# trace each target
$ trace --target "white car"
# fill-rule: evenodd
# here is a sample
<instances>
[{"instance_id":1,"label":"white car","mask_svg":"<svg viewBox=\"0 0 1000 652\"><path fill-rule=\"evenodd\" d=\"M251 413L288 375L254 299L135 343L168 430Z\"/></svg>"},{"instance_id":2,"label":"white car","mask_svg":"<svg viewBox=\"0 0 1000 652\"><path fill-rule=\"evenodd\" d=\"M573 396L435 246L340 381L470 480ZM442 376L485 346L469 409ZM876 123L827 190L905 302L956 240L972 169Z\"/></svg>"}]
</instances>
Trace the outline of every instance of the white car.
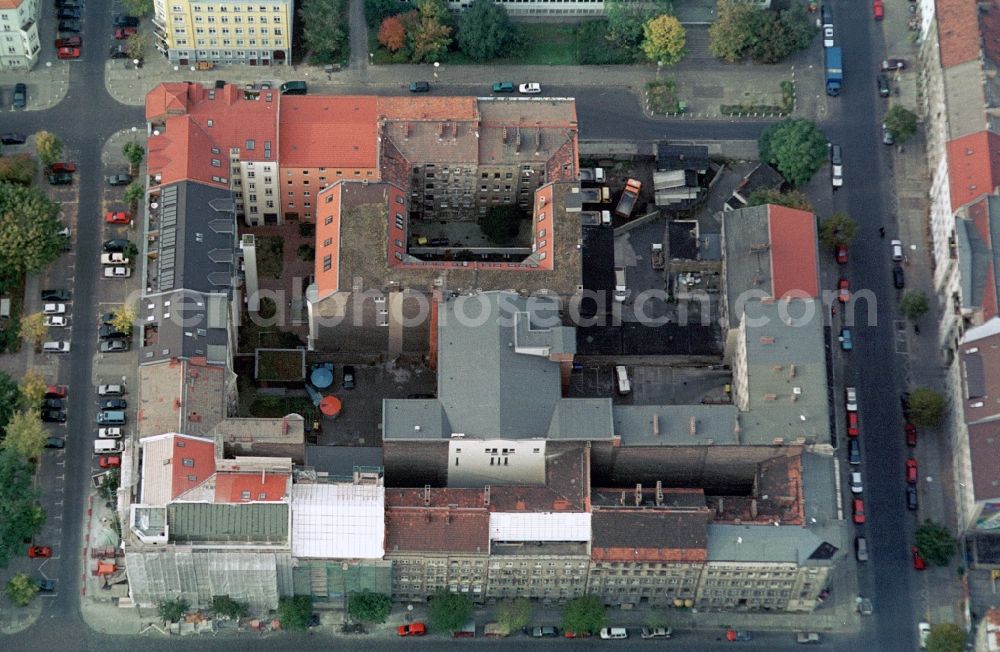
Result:
<instances>
[{"instance_id":1,"label":"white car","mask_svg":"<svg viewBox=\"0 0 1000 652\"><path fill-rule=\"evenodd\" d=\"M860 472L851 472L851 479L850 484L851 488L851 492L855 494L861 494L863 491L862 477Z\"/></svg>"},{"instance_id":2,"label":"white car","mask_svg":"<svg viewBox=\"0 0 1000 652\"><path fill-rule=\"evenodd\" d=\"M904 256L902 244L900 240L891 240L892 258L893 261L898 262L902 261Z\"/></svg>"},{"instance_id":3,"label":"white car","mask_svg":"<svg viewBox=\"0 0 1000 652\"><path fill-rule=\"evenodd\" d=\"M855 387L845 387L845 396L846 410L849 412L858 412L857 391Z\"/></svg>"},{"instance_id":4,"label":"white car","mask_svg":"<svg viewBox=\"0 0 1000 652\"><path fill-rule=\"evenodd\" d=\"M827 25L823 27L823 44L825 48L834 47L834 31L832 25Z\"/></svg>"},{"instance_id":5,"label":"white car","mask_svg":"<svg viewBox=\"0 0 1000 652\"><path fill-rule=\"evenodd\" d=\"M61 315L66 313L66 304L60 303L48 303L43 305L43 315Z\"/></svg>"},{"instance_id":6,"label":"white car","mask_svg":"<svg viewBox=\"0 0 1000 652\"><path fill-rule=\"evenodd\" d=\"M919 622L918 627L919 644L922 649L927 648L927 642L931 629L930 623L925 622Z\"/></svg>"},{"instance_id":7,"label":"white car","mask_svg":"<svg viewBox=\"0 0 1000 652\"><path fill-rule=\"evenodd\" d=\"M117 439L122 437L123 432L121 427L103 427L98 429L98 434L99 438L106 438Z\"/></svg>"},{"instance_id":8,"label":"white car","mask_svg":"<svg viewBox=\"0 0 1000 652\"><path fill-rule=\"evenodd\" d=\"M843 186L843 165L832 165L832 183L833 187L838 188Z\"/></svg>"},{"instance_id":9,"label":"white car","mask_svg":"<svg viewBox=\"0 0 1000 652\"><path fill-rule=\"evenodd\" d=\"M131 268L127 267L119 266L110 267L104 267L104 278L127 278L131 276Z\"/></svg>"},{"instance_id":10,"label":"white car","mask_svg":"<svg viewBox=\"0 0 1000 652\"><path fill-rule=\"evenodd\" d=\"M524 94L537 94L541 93L541 88L539 83L524 83L519 85L519 93Z\"/></svg>"},{"instance_id":11,"label":"white car","mask_svg":"<svg viewBox=\"0 0 1000 652\"><path fill-rule=\"evenodd\" d=\"M49 315L45 317L45 325L49 327L64 327L68 325L67 317L63 315Z\"/></svg>"}]
</instances>

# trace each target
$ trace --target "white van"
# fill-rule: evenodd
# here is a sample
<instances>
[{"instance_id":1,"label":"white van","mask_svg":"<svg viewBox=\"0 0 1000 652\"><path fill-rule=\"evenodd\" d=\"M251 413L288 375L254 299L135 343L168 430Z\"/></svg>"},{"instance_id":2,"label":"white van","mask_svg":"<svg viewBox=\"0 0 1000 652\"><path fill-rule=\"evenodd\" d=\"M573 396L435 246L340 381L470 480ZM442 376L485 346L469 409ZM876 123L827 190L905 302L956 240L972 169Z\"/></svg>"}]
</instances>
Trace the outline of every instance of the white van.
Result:
<instances>
[{"instance_id":1,"label":"white van","mask_svg":"<svg viewBox=\"0 0 1000 652\"><path fill-rule=\"evenodd\" d=\"M43 350L46 353L68 353L70 350L70 343L66 341L60 340L58 341L49 341L44 343Z\"/></svg>"},{"instance_id":2,"label":"white van","mask_svg":"<svg viewBox=\"0 0 1000 652\"><path fill-rule=\"evenodd\" d=\"M630 394L631 390L628 374L626 367L622 365L615 366L615 375L618 393L623 396Z\"/></svg>"},{"instance_id":3,"label":"white van","mask_svg":"<svg viewBox=\"0 0 1000 652\"><path fill-rule=\"evenodd\" d=\"M94 454L120 453L123 450L121 442L113 440L103 439L94 441Z\"/></svg>"},{"instance_id":4,"label":"white van","mask_svg":"<svg viewBox=\"0 0 1000 652\"><path fill-rule=\"evenodd\" d=\"M602 628L600 631L600 639L628 639L627 629L623 627L612 627L610 628Z\"/></svg>"}]
</instances>

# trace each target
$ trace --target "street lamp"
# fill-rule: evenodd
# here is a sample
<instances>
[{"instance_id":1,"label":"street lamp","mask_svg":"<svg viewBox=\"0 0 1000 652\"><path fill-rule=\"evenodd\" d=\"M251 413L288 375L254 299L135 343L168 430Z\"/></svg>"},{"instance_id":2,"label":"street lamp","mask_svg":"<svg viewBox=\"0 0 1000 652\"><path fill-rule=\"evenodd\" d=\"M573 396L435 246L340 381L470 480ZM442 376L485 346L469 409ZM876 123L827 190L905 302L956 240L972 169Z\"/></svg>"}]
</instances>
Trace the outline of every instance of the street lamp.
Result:
<instances>
[{"instance_id":1,"label":"street lamp","mask_svg":"<svg viewBox=\"0 0 1000 652\"><path fill-rule=\"evenodd\" d=\"M437 70L438 70L440 66L440 62L434 61L433 65L435 69L433 75L436 80L438 78L438 74Z\"/></svg>"},{"instance_id":2,"label":"street lamp","mask_svg":"<svg viewBox=\"0 0 1000 652\"><path fill-rule=\"evenodd\" d=\"M346 588L346 576L349 566L346 562L343 562L341 566L342 572L342 591L344 615L345 624L350 624L349 607L349 603L348 594Z\"/></svg>"}]
</instances>

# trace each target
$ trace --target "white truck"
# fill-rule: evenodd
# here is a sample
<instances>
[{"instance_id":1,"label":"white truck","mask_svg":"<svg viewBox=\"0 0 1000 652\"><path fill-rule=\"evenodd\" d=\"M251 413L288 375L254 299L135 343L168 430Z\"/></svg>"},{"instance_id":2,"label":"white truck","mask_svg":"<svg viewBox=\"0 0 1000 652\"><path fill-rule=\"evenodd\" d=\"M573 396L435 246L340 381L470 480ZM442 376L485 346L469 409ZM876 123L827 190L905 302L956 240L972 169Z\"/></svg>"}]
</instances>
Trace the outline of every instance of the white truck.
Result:
<instances>
[{"instance_id":1,"label":"white truck","mask_svg":"<svg viewBox=\"0 0 1000 652\"><path fill-rule=\"evenodd\" d=\"M113 252L109 253L103 253L101 256L101 265L126 265L130 263L129 258L126 257L124 253L118 252Z\"/></svg>"},{"instance_id":2,"label":"white truck","mask_svg":"<svg viewBox=\"0 0 1000 652\"><path fill-rule=\"evenodd\" d=\"M615 267L615 281L614 300L617 302L625 302L629 295L629 291L626 282L626 273L624 267Z\"/></svg>"},{"instance_id":3,"label":"white truck","mask_svg":"<svg viewBox=\"0 0 1000 652\"><path fill-rule=\"evenodd\" d=\"M603 183L605 180L605 172L603 168L598 167L594 168L580 168L580 180L584 182L592 182Z\"/></svg>"}]
</instances>

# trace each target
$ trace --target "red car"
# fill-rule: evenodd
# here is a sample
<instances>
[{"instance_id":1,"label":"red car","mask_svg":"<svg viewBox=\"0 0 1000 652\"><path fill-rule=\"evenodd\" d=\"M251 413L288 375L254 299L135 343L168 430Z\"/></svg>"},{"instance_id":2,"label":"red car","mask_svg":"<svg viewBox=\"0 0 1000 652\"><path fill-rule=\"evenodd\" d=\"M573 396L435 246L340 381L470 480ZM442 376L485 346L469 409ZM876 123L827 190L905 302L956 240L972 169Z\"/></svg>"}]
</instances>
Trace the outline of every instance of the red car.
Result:
<instances>
[{"instance_id":1,"label":"red car","mask_svg":"<svg viewBox=\"0 0 1000 652\"><path fill-rule=\"evenodd\" d=\"M873 14L875 20L882 20L884 16L884 11L883 0L873 0Z\"/></svg>"},{"instance_id":2,"label":"red car","mask_svg":"<svg viewBox=\"0 0 1000 652\"><path fill-rule=\"evenodd\" d=\"M842 278L838 282L838 299L841 303L845 303L849 301L850 296L849 285L849 280Z\"/></svg>"},{"instance_id":3,"label":"red car","mask_svg":"<svg viewBox=\"0 0 1000 652\"><path fill-rule=\"evenodd\" d=\"M80 56L80 48L76 47L62 47L58 49L57 56L58 59L78 59Z\"/></svg>"},{"instance_id":4,"label":"red car","mask_svg":"<svg viewBox=\"0 0 1000 652\"><path fill-rule=\"evenodd\" d=\"M572 639L577 638L587 638L591 637L591 633L587 631L583 631L578 633L568 630L564 630L564 637Z\"/></svg>"},{"instance_id":5,"label":"red car","mask_svg":"<svg viewBox=\"0 0 1000 652\"><path fill-rule=\"evenodd\" d=\"M915 570L926 570L926 563L920 554L919 550L915 545L911 549L913 561L913 565Z\"/></svg>"},{"instance_id":6,"label":"red car","mask_svg":"<svg viewBox=\"0 0 1000 652\"><path fill-rule=\"evenodd\" d=\"M847 433L849 437L858 437L860 433L858 412L847 412Z\"/></svg>"},{"instance_id":7,"label":"red car","mask_svg":"<svg viewBox=\"0 0 1000 652\"><path fill-rule=\"evenodd\" d=\"M853 523L858 524L862 524L865 522L864 507L863 499L859 498L854 498L852 501Z\"/></svg>"},{"instance_id":8,"label":"red car","mask_svg":"<svg viewBox=\"0 0 1000 652\"><path fill-rule=\"evenodd\" d=\"M416 623L400 625L398 628L398 636L422 636L427 633L425 623L417 622Z\"/></svg>"},{"instance_id":9,"label":"red car","mask_svg":"<svg viewBox=\"0 0 1000 652\"><path fill-rule=\"evenodd\" d=\"M60 38L55 40L54 44L56 48L71 47L81 47L83 42L81 36L70 36L68 37Z\"/></svg>"},{"instance_id":10,"label":"red car","mask_svg":"<svg viewBox=\"0 0 1000 652\"><path fill-rule=\"evenodd\" d=\"M917 433L915 425L911 423L905 423L906 446L915 447L917 443Z\"/></svg>"},{"instance_id":11,"label":"red car","mask_svg":"<svg viewBox=\"0 0 1000 652\"><path fill-rule=\"evenodd\" d=\"M27 553L30 558L48 558L52 556L52 549L47 546L38 546L32 545L27 549Z\"/></svg>"},{"instance_id":12,"label":"red car","mask_svg":"<svg viewBox=\"0 0 1000 652\"><path fill-rule=\"evenodd\" d=\"M918 475L917 462L914 458L908 458L906 461L906 482L909 484L916 484Z\"/></svg>"},{"instance_id":13,"label":"red car","mask_svg":"<svg viewBox=\"0 0 1000 652\"><path fill-rule=\"evenodd\" d=\"M55 173L75 173L77 169L77 166L75 162L55 162L50 168L50 172Z\"/></svg>"},{"instance_id":14,"label":"red car","mask_svg":"<svg viewBox=\"0 0 1000 652\"><path fill-rule=\"evenodd\" d=\"M102 456L99 460L99 466L106 469L111 468L116 468L120 467L121 462L121 458L118 456Z\"/></svg>"},{"instance_id":15,"label":"red car","mask_svg":"<svg viewBox=\"0 0 1000 652\"><path fill-rule=\"evenodd\" d=\"M846 264L848 261L848 250L847 245L843 244L836 244L836 262L839 264Z\"/></svg>"},{"instance_id":16,"label":"red car","mask_svg":"<svg viewBox=\"0 0 1000 652\"><path fill-rule=\"evenodd\" d=\"M68 386L64 385L53 385L47 387L45 398L66 398L68 391Z\"/></svg>"},{"instance_id":17,"label":"red car","mask_svg":"<svg viewBox=\"0 0 1000 652\"><path fill-rule=\"evenodd\" d=\"M114 39L118 40L122 40L126 39L130 36L137 34L137 28L131 27L120 27L115 30L114 35Z\"/></svg>"},{"instance_id":18,"label":"red car","mask_svg":"<svg viewBox=\"0 0 1000 652\"><path fill-rule=\"evenodd\" d=\"M105 218L106 223L113 224L122 224L126 225L130 223L131 217L129 213L124 211L112 212L110 211L106 213Z\"/></svg>"}]
</instances>

